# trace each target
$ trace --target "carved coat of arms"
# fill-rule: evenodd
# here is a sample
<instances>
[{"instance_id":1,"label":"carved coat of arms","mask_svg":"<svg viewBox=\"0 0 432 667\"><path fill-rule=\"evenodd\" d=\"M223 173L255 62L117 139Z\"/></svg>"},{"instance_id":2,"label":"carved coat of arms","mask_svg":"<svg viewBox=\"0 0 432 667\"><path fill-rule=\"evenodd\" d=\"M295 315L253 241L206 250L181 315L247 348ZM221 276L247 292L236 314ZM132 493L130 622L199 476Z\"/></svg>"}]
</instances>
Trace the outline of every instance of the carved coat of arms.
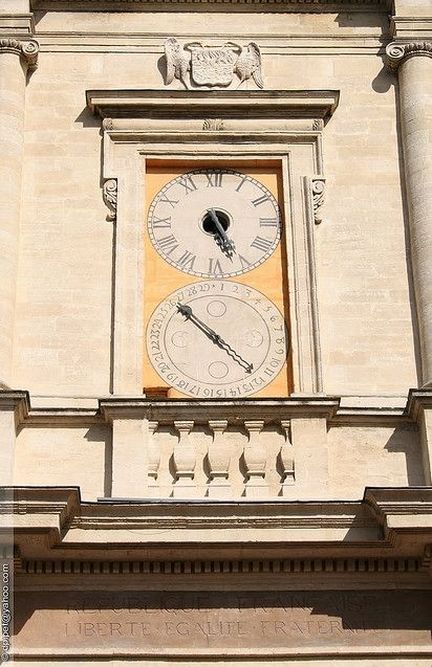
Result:
<instances>
[{"instance_id":1,"label":"carved coat of arms","mask_svg":"<svg viewBox=\"0 0 432 667\"><path fill-rule=\"evenodd\" d=\"M230 42L220 47L207 47L198 42L194 42L181 46L177 39L170 37L165 42L166 76L166 84L169 85L175 78L180 80L187 89L197 86L222 87L230 86L235 76L239 79L238 87L245 81L252 78L259 89L264 87L261 70L261 55L259 47L254 41L244 47Z\"/></svg>"}]
</instances>

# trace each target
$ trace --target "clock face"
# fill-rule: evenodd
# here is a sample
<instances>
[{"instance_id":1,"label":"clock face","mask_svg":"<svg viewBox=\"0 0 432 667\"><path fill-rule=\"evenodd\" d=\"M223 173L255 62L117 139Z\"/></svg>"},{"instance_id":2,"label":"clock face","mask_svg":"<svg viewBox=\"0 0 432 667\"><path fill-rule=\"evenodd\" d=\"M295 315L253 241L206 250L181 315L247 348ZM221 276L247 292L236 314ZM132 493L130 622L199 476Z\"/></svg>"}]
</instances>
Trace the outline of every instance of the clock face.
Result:
<instances>
[{"instance_id":1,"label":"clock face","mask_svg":"<svg viewBox=\"0 0 432 667\"><path fill-rule=\"evenodd\" d=\"M251 287L224 280L210 280L185 286L172 294L157 306L150 319L147 330L147 349L152 365L163 381L185 394L199 398L231 398L251 395L262 389L274 379L284 365L287 355L287 336L285 322L277 307L261 293Z\"/></svg>"},{"instance_id":2,"label":"clock face","mask_svg":"<svg viewBox=\"0 0 432 667\"><path fill-rule=\"evenodd\" d=\"M208 168L188 172L170 181L155 197L150 207L148 217L148 230L153 245L161 257L176 268L191 275L212 278L220 278L236 276L256 268L272 254L279 243L281 231L281 219L277 202L269 190L260 182L248 175L229 169Z\"/></svg>"}]
</instances>

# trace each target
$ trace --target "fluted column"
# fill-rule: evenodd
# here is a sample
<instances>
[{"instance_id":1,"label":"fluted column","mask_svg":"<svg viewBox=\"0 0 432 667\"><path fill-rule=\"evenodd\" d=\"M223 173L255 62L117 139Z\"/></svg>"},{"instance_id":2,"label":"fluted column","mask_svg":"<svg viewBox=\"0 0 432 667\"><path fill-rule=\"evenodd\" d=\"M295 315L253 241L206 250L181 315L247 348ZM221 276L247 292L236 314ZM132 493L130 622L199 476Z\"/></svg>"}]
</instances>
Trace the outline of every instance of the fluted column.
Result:
<instances>
[{"instance_id":1,"label":"fluted column","mask_svg":"<svg viewBox=\"0 0 432 667\"><path fill-rule=\"evenodd\" d=\"M0 386L10 386L11 380L13 334L16 286L22 183L23 141L26 79L28 68L35 67L39 46L35 40L21 41L11 38L0 38L0 45L0 231Z\"/></svg>"},{"instance_id":2,"label":"fluted column","mask_svg":"<svg viewBox=\"0 0 432 667\"><path fill-rule=\"evenodd\" d=\"M392 43L386 48L388 66L398 74L400 129L409 220L413 282L415 295L420 345L422 373L422 386L432 386L432 153L431 149L432 133L432 42L413 42L411 43Z\"/></svg>"}]
</instances>

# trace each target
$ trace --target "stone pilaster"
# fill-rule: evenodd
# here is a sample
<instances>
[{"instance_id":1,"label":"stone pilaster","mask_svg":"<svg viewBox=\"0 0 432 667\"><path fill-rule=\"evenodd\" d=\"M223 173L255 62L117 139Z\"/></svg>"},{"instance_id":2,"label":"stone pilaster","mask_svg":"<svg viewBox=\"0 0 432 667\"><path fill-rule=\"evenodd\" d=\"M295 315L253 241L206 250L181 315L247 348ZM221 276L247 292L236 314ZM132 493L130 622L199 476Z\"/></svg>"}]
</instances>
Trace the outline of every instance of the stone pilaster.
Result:
<instances>
[{"instance_id":1,"label":"stone pilaster","mask_svg":"<svg viewBox=\"0 0 432 667\"><path fill-rule=\"evenodd\" d=\"M29 396L27 392L21 391L6 391L0 390L0 486L9 486L13 485L13 479L16 437L16 431L19 424L23 422L29 411Z\"/></svg>"},{"instance_id":2,"label":"stone pilaster","mask_svg":"<svg viewBox=\"0 0 432 667\"><path fill-rule=\"evenodd\" d=\"M147 495L148 465L148 455L147 448L149 435L148 424L140 404L136 405L134 401L117 401L108 399L100 400L100 407L101 413L105 420L112 427L112 437L111 446L112 450L111 465L111 493L106 493L112 497L142 498Z\"/></svg>"},{"instance_id":3,"label":"stone pilaster","mask_svg":"<svg viewBox=\"0 0 432 667\"><path fill-rule=\"evenodd\" d=\"M2 153L0 163L0 341L0 386L11 386L14 316L16 292L16 280L18 256L19 230L21 207L23 150L24 146L24 120L26 79L28 70L36 67L39 46L35 40L22 41L4 36L0 41L0 144Z\"/></svg>"},{"instance_id":4,"label":"stone pilaster","mask_svg":"<svg viewBox=\"0 0 432 667\"><path fill-rule=\"evenodd\" d=\"M422 386L432 386L432 195L432 157L431 148L432 126L432 42L391 43L386 49L388 66L398 74L399 90L400 135L403 153L403 164L408 208L413 280L415 294L422 366Z\"/></svg>"},{"instance_id":5,"label":"stone pilaster","mask_svg":"<svg viewBox=\"0 0 432 667\"><path fill-rule=\"evenodd\" d=\"M428 390L410 390L407 403L406 412L418 426L419 432L419 443L421 447L424 478L424 485L432 486L432 392Z\"/></svg>"}]
</instances>

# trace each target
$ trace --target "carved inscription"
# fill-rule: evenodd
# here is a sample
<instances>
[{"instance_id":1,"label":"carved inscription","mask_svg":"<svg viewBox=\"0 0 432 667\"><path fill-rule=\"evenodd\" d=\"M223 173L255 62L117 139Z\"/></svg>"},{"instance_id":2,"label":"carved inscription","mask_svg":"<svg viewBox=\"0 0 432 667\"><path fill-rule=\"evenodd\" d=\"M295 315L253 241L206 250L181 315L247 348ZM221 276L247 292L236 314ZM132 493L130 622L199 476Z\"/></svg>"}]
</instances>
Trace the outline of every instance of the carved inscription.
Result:
<instances>
[{"instance_id":1,"label":"carved inscription","mask_svg":"<svg viewBox=\"0 0 432 667\"><path fill-rule=\"evenodd\" d=\"M19 596L16 605L18 614L15 630L17 634L16 647L52 647L82 650L100 648L116 651L132 650L143 654L154 653L160 648L190 651L191 647L213 651L247 648L265 651L323 646L334 647L412 645L432 646L431 637L432 599L428 591L347 591L259 593L155 593L111 594L96 591L87 593L28 593Z\"/></svg>"}]
</instances>

